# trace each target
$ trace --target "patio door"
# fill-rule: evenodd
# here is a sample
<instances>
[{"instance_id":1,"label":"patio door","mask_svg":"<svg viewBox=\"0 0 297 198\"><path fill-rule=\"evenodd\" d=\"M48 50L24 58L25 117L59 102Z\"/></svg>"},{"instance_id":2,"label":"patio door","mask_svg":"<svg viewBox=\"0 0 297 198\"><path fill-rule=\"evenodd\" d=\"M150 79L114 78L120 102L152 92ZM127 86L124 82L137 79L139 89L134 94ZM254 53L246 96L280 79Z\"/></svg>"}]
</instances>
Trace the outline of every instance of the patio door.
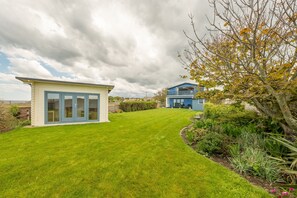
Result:
<instances>
[{"instance_id":1,"label":"patio door","mask_svg":"<svg viewBox=\"0 0 297 198\"><path fill-rule=\"evenodd\" d=\"M48 124L64 123L79 122L95 122L99 121L100 116L99 112L100 102L100 94L86 93L59 92L53 92L45 92L45 123Z\"/></svg>"},{"instance_id":2,"label":"patio door","mask_svg":"<svg viewBox=\"0 0 297 198\"><path fill-rule=\"evenodd\" d=\"M68 122L81 121L85 121L86 119L86 99L85 95L73 94L63 94L62 101L62 108L63 106L62 113L62 121Z\"/></svg>"}]
</instances>

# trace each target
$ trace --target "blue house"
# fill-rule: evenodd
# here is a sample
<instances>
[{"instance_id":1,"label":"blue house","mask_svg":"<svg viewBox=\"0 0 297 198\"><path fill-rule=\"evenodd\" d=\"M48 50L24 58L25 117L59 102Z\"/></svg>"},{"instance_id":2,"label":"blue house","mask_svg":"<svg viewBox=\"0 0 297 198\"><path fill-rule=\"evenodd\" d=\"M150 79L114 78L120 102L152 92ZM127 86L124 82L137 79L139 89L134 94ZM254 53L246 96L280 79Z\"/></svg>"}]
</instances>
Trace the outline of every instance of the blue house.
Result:
<instances>
[{"instance_id":1,"label":"blue house","mask_svg":"<svg viewBox=\"0 0 297 198\"><path fill-rule=\"evenodd\" d=\"M171 108L190 108L194 110L203 110L203 104L205 103L205 99L196 99L195 96L199 91L204 91L204 87L200 87L198 88L197 84L189 83L184 83L171 87L170 86L167 90L166 105L166 107Z\"/></svg>"}]
</instances>

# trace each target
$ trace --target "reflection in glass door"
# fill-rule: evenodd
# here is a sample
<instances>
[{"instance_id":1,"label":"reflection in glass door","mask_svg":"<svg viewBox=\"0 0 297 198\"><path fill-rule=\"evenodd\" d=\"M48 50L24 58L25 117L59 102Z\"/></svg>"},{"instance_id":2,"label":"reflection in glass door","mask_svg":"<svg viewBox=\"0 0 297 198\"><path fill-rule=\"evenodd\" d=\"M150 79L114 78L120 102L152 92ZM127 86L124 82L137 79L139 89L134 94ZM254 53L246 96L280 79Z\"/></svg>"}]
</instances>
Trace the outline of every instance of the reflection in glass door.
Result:
<instances>
[{"instance_id":1,"label":"reflection in glass door","mask_svg":"<svg viewBox=\"0 0 297 198\"><path fill-rule=\"evenodd\" d=\"M76 111L76 118L79 119L84 119L85 117L85 113L86 109L85 104L85 96L83 95L78 95L77 94L75 103Z\"/></svg>"},{"instance_id":2,"label":"reflection in glass door","mask_svg":"<svg viewBox=\"0 0 297 198\"><path fill-rule=\"evenodd\" d=\"M64 98L64 118L67 119L72 119L73 117L73 96L71 95L65 95Z\"/></svg>"},{"instance_id":3,"label":"reflection in glass door","mask_svg":"<svg viewBox=\"0 0 297 198\"><path fill-rule=\"evenodd\" d=\"M48 93L47 96L47 122L59 122L60 120L59 115L60 99L60 95L56 93Z\"/></svg>"},{"instance_id":4,"label":"reflection in glass door","mask_svg":"<svg viewBox=\"0 0 297 198\"><path fill-rule=\"evenodd\" d=\"M89 95L88 100L88 106L89 116L88 116L89 118L87 119L92 120L98 120L98 95Z\"/></svg>"}]
</instances>

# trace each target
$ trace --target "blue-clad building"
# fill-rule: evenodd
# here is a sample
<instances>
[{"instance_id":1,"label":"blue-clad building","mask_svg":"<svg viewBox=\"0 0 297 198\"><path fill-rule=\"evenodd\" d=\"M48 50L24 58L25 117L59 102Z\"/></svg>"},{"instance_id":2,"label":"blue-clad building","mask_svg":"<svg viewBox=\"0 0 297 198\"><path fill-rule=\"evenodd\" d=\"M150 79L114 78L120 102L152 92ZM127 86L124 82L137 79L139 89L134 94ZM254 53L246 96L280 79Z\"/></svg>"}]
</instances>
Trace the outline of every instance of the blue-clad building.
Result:
<instances>
[{"instance_id":1,"label":"blue-clad building","mask_svg":"<svg viewBox=\"0 0 297 198\"><path fill-rule=\"evenodd\" d=\"M200 87L198 88L197 84L189 83L184 83L171 87L170 86L167 90L166 105L166 107L171 108L190 108L194 110L203 110L203 104L205 103L205 99L199 99L195 98L195 95L200 91L204 91L204 87Z\"/></svg>"}]
</instances>

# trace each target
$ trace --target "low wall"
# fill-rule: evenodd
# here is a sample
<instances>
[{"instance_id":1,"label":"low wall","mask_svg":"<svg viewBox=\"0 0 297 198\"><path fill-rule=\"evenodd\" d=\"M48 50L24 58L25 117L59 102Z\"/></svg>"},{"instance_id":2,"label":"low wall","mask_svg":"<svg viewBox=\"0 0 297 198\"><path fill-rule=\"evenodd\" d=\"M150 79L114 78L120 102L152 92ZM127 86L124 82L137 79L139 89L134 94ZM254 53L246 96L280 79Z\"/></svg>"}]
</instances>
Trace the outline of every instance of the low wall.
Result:
<instances>
[{"instance_id":1,"label":"low wall","mask_svg":"<svg viewBox=\"0 0 297 198\"><path fill-rule=\"evenodd\" d=\"M114 113L115 112L119 111L120 108L118 107L120 106L119 103L109 103L108 106L108 112Z\"/></svg>"},{"instance_id":2,"label":"low wall","mask_svg":"<svg viewBox=\"0 0 297 198\"><path fill-rule=\"evenodd\" d=\"M30 120L31 118L31 107L19 107L20 115L19 114L19 119L26 120Z\"/></svg>"}]
</instances>

